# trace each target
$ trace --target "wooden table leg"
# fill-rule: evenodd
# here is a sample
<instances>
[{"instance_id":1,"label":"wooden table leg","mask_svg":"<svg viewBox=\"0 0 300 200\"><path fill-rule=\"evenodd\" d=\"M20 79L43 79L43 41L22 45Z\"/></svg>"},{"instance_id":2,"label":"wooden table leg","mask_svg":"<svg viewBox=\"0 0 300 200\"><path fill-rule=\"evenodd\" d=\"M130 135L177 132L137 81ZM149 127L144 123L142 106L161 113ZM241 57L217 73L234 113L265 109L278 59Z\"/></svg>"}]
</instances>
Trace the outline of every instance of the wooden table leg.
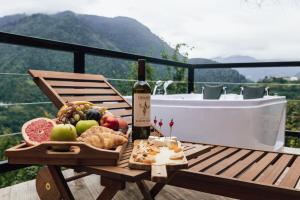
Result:
<instances>
[{"instance_id":1,"label":"wooden table leg","mask_svg":"<svg viewBox=\"0 0 300 200\"><path fill-rule=\"evenodd\" d=\"M74 200L74 197L71 192L63 175L59 166L49 165L48 168L51 175L57 187L61 194L63 199L66 200Z\"/></svg>"},{"instance_id":2,"label":"wooden table leg","mask_svg":"<svg viewBox=\"0 0 300 200\"><path fill-rule=\"evenodd\" d=\"M149 189L145 182L142 180L141 181L137 181L136 183L139 188L139 189L143 196L145 200L154 200L154 198L153 198Z\"/></svg>"},{"instance_id":3,"label":"wooden table leg","mask_svg":"<svg viewBox=\"0 0 300 200\"><path fill-rule=\"evenodd\" d=\"M152 198L156 198L155 197L163 188L166 184L167 183L157 183L151 188L150 193L152 197Z\"/></svg>"},{"instance_id":4,"label":"wooden table leg","mask_svg":"<svg viewBox=\"0 0 300 200\"><path fill-rule=\"evenodd\" d=\"M152 197L152 198L156 198L155 197L163 188L174 176L175 172L169 172L168 178L166 182L161 182L157 183L151 188L150 193Z\"/></svg>"},{"instance_id":5,"label":"wooden table leg","mask_svg":"<svg viewBox=\"0 0 300 200\"><path fill-rule=\"evenodd\" d=\"M98 197L97 200L111 200L119 190L117 190L113 188L105 187L104 189Z\"/></svg>"},{"instance_id":6,"label":"wooden table leg","mask_svg":"<svg viewBox=\"0 0 300 200\"><path fill-rule=\"evenodd\" d=\"M121 190L125 189L125 182L123 181L115 180L111 179L101 176L101 185L106 187L104 189L97 198L97 200L111 200L119 190Z\"/></svg>"}]
</instances>

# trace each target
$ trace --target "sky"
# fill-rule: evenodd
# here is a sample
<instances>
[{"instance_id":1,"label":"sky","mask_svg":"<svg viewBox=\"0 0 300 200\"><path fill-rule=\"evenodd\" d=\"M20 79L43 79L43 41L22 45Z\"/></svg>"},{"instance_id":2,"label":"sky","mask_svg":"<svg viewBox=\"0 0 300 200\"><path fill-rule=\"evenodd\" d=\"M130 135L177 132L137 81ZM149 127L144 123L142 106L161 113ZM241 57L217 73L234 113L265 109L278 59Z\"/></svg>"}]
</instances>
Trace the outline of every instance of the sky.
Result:
<instances>
[{"instance_id":1,"label":"sky","mask_svg":"<svg viewBox=\"0 0 300 200\"><path fill-rule=\"evenodd\" d=\"M190 57L200 57L205 58L224 57L236 55L243 55L252 56L258 59L293 60L300 58L300 0L150 0L43 0L0 0L0 16L22 13L30 14L35 13L46 13L51 14L62 11L69 10L83 14L91 14L108 17L125 16L133 18L150 28L151 31L163 39L173 47L178 43L185 43L191 47L183 50L188 52Z\"/></svg>"}]
</instances>

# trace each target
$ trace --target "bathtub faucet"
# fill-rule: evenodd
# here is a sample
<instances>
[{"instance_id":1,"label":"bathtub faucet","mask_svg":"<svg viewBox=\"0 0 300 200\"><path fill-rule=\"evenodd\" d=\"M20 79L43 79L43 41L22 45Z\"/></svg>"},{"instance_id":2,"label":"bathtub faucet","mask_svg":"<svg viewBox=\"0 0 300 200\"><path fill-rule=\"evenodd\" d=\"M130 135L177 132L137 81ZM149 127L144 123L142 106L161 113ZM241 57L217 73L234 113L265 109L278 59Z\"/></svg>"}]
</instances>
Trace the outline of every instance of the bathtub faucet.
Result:
<instances>
[{"instance_id":1,"label":"bathtub faucet","mask_svg":"<svg viewBox=\"0 0 300 200\"><path fill-rule=\"evenodd\" d=\"M154 86L153 93L151 94L156 95L156 92L157 88L162 86L164 82L160 80L158 80L157 82L156 80L155 88ZM160 90L158 90L159 92L160 94Z\"/></svg>"},{"instance_id":2,"label":"bathtub faucet","mask_svg":"<svg viewBox=\"0 0 300 200\"><path fill-rule=\"evenodd\" d=\"M167 87L174 82L171 80L169 80L165 82L163 86L164 88L164 94L167 95Z\"/></svg>"},{"instance_id":3,"label":"bathtub faucet","mask_svg":"<svg viewBox=\"0 0 300 200\"><path fill-rule=\"evenodd\" d=\"M266 96L269 96L269 89L271 88L267 87L265 89Z\"/></svg>"},{"instance_id":4,"label":"bathtub faucet","mask_svg":"<svg viewBox=\"0 0 300 200\"><path fill-rule=\"evenodd\" d=\"M227 87L225 85L223 88L224 95L228 94L227 93Z\"/></svg>"}]
</instances>

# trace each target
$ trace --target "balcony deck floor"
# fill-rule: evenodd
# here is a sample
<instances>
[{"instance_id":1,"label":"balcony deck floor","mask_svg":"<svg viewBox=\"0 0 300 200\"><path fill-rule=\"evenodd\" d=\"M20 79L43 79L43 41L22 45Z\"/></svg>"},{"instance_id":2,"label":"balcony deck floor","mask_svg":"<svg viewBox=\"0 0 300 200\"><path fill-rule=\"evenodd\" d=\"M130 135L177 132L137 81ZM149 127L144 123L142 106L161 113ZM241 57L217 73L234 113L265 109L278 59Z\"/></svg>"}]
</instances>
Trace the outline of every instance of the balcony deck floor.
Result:
<instances>
[{"instance_id":1,"label":"balcony deck floor","mask_svg":"<svg viewBox=\"0 0 300 200\"><path fill-rule=\"evenodd\" d=\"M68 183L71 190L76 200L77 199L92 200L97 198L99 193L104 188L99 185L99 176L95 175L91 175L81 179ZM200 200L198 199L207 200L229 200L230 198L194 191L171 186L167 186L158 194L156 199L161 200L165 200L169 199L180 200L186 199L193 200ZM39 199L35 187L35 180L32 180L18 184L8 187L0 189L0 200L34 200ZM127 183L125 190L119 191L113 199L116 200L128 200L126 199L134 200L138 200L142 199L142 195L140 193L136 184L132 183ZM69 176L73 175L73 170L67 170L63 172L65 176ZM151 181L146 183L149 185L152 185Z\"/></svg>"}]
</instances>

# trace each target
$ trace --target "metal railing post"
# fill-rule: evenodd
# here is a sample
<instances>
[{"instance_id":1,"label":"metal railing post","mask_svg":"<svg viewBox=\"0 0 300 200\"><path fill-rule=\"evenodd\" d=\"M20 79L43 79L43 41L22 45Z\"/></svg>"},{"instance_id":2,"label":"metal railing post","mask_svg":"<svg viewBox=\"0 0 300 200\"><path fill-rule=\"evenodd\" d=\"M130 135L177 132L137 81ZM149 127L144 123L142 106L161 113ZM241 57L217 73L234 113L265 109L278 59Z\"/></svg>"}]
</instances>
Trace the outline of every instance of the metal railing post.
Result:
<instances>
[{"instance_id":1,"label":"metal railing post","mask_svg":"<svg viewBox=\"0 0 300 200\"><path fill-rule=\"evenodd\" d=\"M194 70L195 72L194 66L193 68L192 66L188 68L188 93L190 93L194 92Z\"/></svg>"},{"instance_id":2,"label":"metal railing post","mask_svg":"<svg viewBox=\"0 0 300 200\"><path fill-rule=\"evenodd\" d=\"M84 52L80 51L76 51L75 53L74 51L74 70L72 70L76 73L85 73L85 56Z\"/></svg>"}]
</instances>

